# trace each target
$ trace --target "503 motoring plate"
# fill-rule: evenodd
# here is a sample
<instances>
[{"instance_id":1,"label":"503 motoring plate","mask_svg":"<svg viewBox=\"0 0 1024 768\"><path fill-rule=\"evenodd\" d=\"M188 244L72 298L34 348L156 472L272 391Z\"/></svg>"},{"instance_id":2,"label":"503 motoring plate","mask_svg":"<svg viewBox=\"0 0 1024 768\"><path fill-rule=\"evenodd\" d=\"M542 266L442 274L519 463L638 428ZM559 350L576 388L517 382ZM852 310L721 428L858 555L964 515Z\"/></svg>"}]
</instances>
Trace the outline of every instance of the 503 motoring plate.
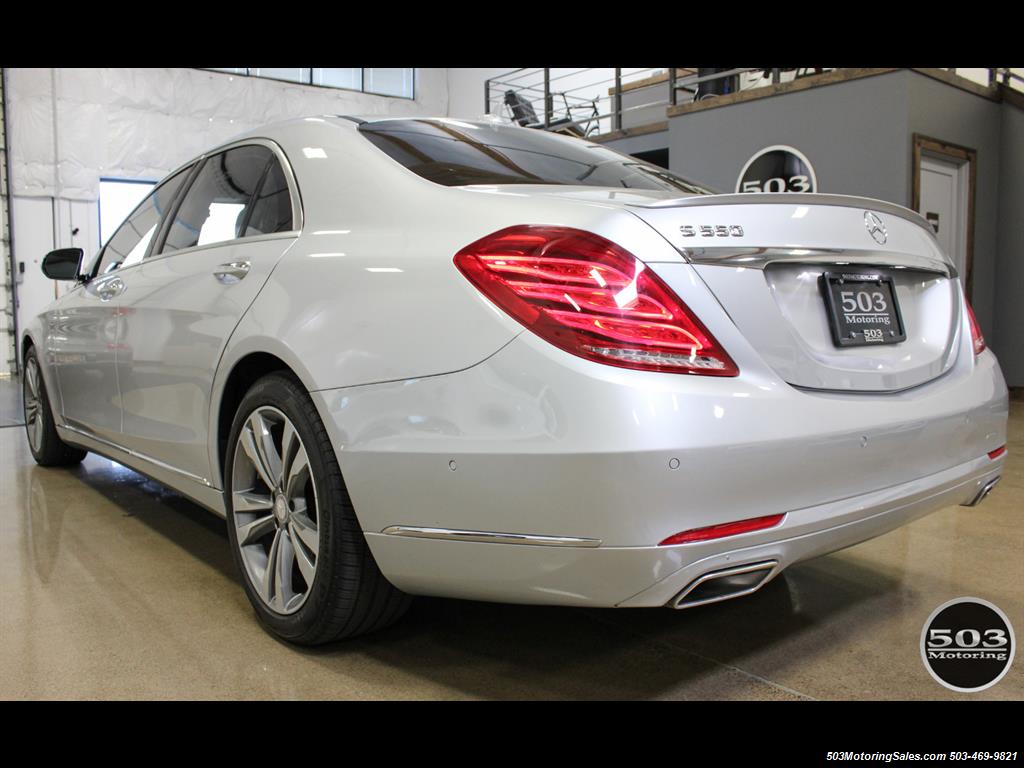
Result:
<instances>
[{"instance_id":1,"label":"503 motoring plate","mask_svg":"<svg viewBox=\"0 0 1024 768\"><path fill-rule=\"evenodd\" d=\"M824 272L820 280L834 343L840 347L898 343L906 339L906 331L900 311L892 276L875 273L846 273Z\"/></svg>"}]
</instances>

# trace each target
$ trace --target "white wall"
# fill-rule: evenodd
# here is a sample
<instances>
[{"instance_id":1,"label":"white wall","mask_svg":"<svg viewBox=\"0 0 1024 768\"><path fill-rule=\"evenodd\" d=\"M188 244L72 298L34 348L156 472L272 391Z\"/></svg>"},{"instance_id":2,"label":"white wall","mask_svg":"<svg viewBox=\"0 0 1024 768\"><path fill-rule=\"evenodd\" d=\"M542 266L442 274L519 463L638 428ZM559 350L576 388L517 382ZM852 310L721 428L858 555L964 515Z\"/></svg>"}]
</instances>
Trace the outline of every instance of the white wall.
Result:
<instances>
[{"instance_id":1,"label":"white wall","mask_svg":"<svg viewBox=\"0 0 1024 768\"><path fill-rule=\"evenodd\" d=\"M8 75L9 133L12 167L12 194L96 200L99 176L159 178L183 162L245 130L288 117L321 114L446 115L448 110L447 72L443 69L417 69L416 101L184 68L125 69L121 68L53 69L11 68Z\"/></svg>"},{"instance_id":2,"label":"white wall","mask_svg":"<svg viewBox=\"0 0 1024 768\"><path fill-rule=\"evenodd\" d=\"M512 71L514 67L502 68L448 68L447 73L449 102L448 107L448 116L458 118L469 119L478 118L484 115L485 90L483 85L487 79Z\"/></svg>"},{"instance_id":3,"label":"white wall","mask_svg":"<svg viewBox=\"0 0 1024 768\"><path fill-rule=\"evenodd\" d=\"M25 262L25 278L19 286L18 328L23 327L25 319L38 313L62 287L43 277L38 266L48 250L59 247L83 247L88 259L99 247L98 197L100 177L159 179L184 162L246 130L289 117L322 114L377 115L447 115L449 103L447 70L435 68L418 68L415 101L186 68L12 68L7 70L8 128L7 136L11 160L11 204L15 261Z\"/></svg>"}]
</instances>

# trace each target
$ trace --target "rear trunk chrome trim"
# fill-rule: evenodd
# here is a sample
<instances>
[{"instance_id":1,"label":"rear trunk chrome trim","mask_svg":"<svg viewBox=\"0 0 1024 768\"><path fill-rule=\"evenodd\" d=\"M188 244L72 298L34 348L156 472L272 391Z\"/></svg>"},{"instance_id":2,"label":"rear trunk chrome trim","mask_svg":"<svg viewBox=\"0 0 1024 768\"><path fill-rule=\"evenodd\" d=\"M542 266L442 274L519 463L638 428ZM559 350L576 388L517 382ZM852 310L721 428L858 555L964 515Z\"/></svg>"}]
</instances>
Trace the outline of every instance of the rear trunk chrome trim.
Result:
<instances>
[{"instance_id":1,"label":"rear trunk chrome trim","mask_svg":"<svg viewBox=\"0 0 1024 768\"><path fill-rule=\"evenodd\" d=\"M572 537L543 536L520 534L406 526L389 526L382 531L383 534L407 537L504 544L551 546L558 547L598 547L603 542L599 539Z\"/></svg>"},{"instance_id":2,"label":"rear trunk chrome trim","mask_svg":"<svg viewBox=\"0 0 1024 768\"><path fill-rule=\"evenodd\" d=\"M943 261L916 254L847 249L791 249L769 248L703 247L682 250L682 254L689 263L762 269L773 263L782 262L828 266L844 266L909 271L920 271L940 274L948 278L955 278L958 274L954 266Z\"/></svg>"},{"instance_id":3,"label":"rear trunk chrome trim","mask_svg":"<svg viewBox=\"0 0 1024 768\"><path fill-rule=\"evenodd\" d=\"M656 209L727 205L771 204L832 206L864 209L896 216L911 222L929 231L933 231L931 224L918 213L902 206L881 200L856 196L813 193L736 193L732 194L700 195L653 202L649 204L629 203L630 207L649 209Z\"/></svg>"}]
</instances>

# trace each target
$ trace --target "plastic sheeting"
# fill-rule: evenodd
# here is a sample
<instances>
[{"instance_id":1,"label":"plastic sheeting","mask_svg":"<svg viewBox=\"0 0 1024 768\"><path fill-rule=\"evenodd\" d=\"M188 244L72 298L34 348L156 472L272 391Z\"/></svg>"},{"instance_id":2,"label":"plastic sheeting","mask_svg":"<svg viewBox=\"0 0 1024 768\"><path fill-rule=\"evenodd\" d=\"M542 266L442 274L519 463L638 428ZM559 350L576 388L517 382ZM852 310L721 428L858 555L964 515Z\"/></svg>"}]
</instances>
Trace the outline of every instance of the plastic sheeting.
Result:
<instances>
[{"instance_id":1,"label":"plastic sheeting","mask_svg":"<svg viewBox=\"0 0 1024 768\"><path fill-rule=\"evenodd\" d=\"M41 196L90 201L98 199L100 177L159 179L184 162L246 130L289 117L326 114L377 115L447 115L448 100L446 70L426 68L417 69L416 101L182 68L124 69L120 68L58 69L10 68L8 72L8 136L11 159L11 189L14 196Z\"/></svg>"}]
</instances>

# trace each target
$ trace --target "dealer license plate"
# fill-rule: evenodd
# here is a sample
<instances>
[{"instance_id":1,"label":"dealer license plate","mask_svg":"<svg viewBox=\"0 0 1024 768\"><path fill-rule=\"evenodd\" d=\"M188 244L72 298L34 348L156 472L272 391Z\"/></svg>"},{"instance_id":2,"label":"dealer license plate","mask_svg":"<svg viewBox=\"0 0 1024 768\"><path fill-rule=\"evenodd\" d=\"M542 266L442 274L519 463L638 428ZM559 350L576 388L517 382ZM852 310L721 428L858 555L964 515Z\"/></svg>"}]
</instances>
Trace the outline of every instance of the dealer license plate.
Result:
<instances>
[{"instance_id":1,"label":"dealer license plate","mask_svg":"<svg viewBox=\"0 0 1024 768\"><path fill-rule=\"evenodd\" d=\"M873 273L843 273L827 272L822 275L821 283L834 343L841 347L899 343L907 338L899 308L892 278L886 275Z\"/></svg>"}]
</instances>

